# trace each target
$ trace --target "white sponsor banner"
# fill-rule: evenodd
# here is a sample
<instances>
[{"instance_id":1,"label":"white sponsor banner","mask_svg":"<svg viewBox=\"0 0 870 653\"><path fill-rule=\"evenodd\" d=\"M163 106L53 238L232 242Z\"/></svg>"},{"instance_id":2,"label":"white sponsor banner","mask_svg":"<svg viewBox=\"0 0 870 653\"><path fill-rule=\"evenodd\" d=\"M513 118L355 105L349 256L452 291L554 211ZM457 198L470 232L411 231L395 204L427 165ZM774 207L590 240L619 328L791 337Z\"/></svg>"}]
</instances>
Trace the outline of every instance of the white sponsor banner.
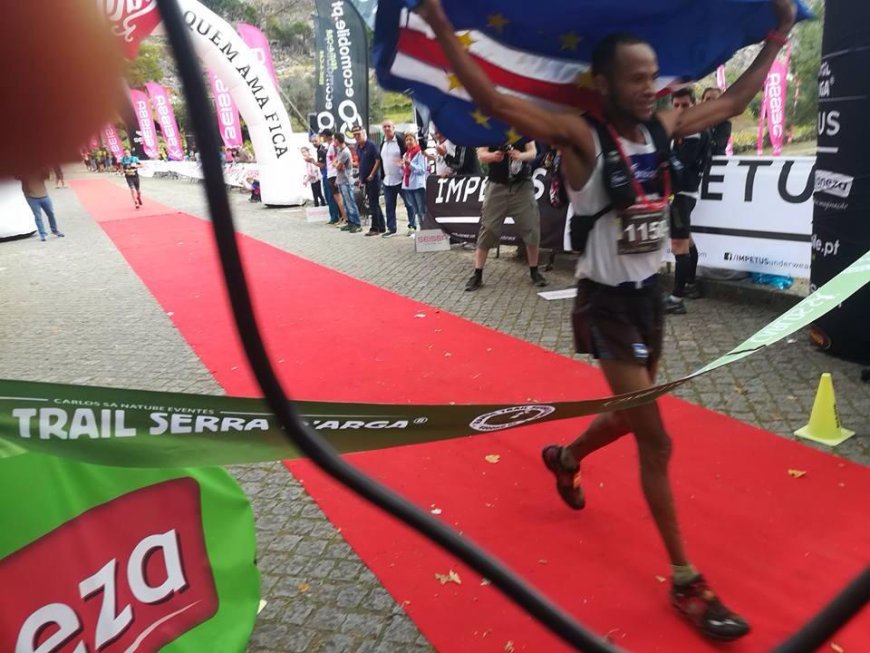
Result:
<instances>
[{"instance_id":1,"label":"white sponsor banner","mask_svg":"<svg viewBox=\"0 0 870 653\"><path fill-rule=\"evenodd\" d=\"M692 236L699 250L699 266L763 273L809 279L811 255L813 192L819 182L814 173L815 157L716 157L703 181L698 203L692 215ZM840 179L826 178L825 184L845 183Z\"/></svg>"},{"instance_id":2,"label":"white sponsor banner","mask_svg":"<svg viewBox=\"0 0 870 653\"><path fill-rule=\"evenodd\" d=\"M139 171L140 176L147 177L153 177L160 174L172 174L191 179L203 179L202 169L198 162L190 161L179 162L155 160L146 160L141 162L142 166ZM225 185L242 188L248 186L248 179L256 179L259 175L259 164L231 164L224 167L223 173Z\"/></svg>"},{"instance_id":3,"label":"white sponsor banner","mask_svg":"<svg viewBox=\"0 0 870 653\"><path fill-rule=\"evenodd\" d=\"M35 233L36 228L33 214L23 194L20 182L3 178L0 182L0 239L11 238Z\"/></svg>"}]
</instances>

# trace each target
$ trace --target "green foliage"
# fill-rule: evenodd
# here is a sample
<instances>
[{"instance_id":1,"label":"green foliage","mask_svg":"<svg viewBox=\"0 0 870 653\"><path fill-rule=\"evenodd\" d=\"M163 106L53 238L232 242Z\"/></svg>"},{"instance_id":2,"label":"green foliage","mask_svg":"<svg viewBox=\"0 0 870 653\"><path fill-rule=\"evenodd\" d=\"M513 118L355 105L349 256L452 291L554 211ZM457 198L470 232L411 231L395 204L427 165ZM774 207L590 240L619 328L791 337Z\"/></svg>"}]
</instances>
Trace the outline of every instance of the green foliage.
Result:
<instances>
[{"instance_id":1,"label":"green foliage","mask_svg":"<svg viewBox=\"0 0 870 653\"><path fill-rule=\"evenodd\" d=\"M143 43L140 48L137 58L128 65L126 76L129 86L134 87L141 87L148 81L160 82L163 78L163 68L162 63L166 57L166 54L161 46L149 43Z\"/></svg>"},{"instance_id":2,"label":"green foliage","mask_svg":"<svg viewBox=\"0 0 870 653\"><path fill-rule=\"evenodd\" d=\"M824 0L812 0L809 4L818 18L817 20L803 22L795 28L791 67L801 84L798 105L793 117L794 123L801 125L810 123L815 124L817 118L818 104L818 72L821 61L821 48L824 19Z\"/></svg>"},{"instance_id":3,"label":"green foliage","mask_svg":"<svg viewBox=\"0 0 870 653\"><path fill-rule=\"evenodd\" d=\"M238 21L253 24L257 24L259 19L258 11L255 7L239 0L200 0L202 4L230 22Z\"/></svg>"},{"instance_id":4,"label":"green foliage","mask_svg":"<svg viewBox=\"0 0 870 653\"><path fill-rule=\"evenodd\" d=\"M307 116L307 114L314 111L314 99L315 89L314 76L313 72L303 75L295 75L290 77L286 77L280 80L281 87L284 94L303 116ZM292 112L288 112L294 129L307 132L308 128L307 124L301 124L297 116Z\"/></svg>"},{"instance_id":5,"label":"green foliage","mask_svg":"<svg viewBox=\"0 0 870 653\"><path fill-rule=\"evenodd\" d=\"M265 31L269 39L275 41L281 46L288 49L291 54L305 56L311 55L313 51L314 37L312 26L308 22L296 21L291 23L274 17L267 20Z\"/></svg>"},{"instance_id":6,"label":"green foliage","mask_svg":"<svg viewBox=\"0 0 870 653\"><path fill-rule=\"evenodd\" d=\"M757 129L745 129L732 133L734 154L740 154L749 152L755 153L757 146ZM811 124L803 125L798 125L793 128L793 142L798 143L808 143L814 141L817 136L815 121ZM768 138L765 131L765 147L769 147Z\"/></svg>"}]
</instances>

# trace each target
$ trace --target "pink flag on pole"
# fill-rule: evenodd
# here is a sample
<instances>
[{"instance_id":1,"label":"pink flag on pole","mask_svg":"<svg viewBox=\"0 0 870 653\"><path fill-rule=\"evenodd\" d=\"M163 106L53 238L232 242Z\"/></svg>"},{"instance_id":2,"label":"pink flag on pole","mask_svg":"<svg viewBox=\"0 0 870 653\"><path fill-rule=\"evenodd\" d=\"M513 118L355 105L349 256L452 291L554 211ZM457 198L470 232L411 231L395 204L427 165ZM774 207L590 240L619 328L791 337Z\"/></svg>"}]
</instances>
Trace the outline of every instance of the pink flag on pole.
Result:
<instances>
[{"instance_id":1,"label":"pink flag on pole","mask_svg":"<svg viewBox=\"0 0 870 653\"><path fill-rule=\"evenodd\" d=\"M232 148L240 147L242 143L241 125L238 110L223 80L213 71L209 69L208 73L214 100L220 134L225 146Z\"/></svg>"},{"instance_id":2,"label":"pink flag on pole","mask_svg":"<svg viewBox=\"0 0 870 653\"><path fill-rule=\"evenodd\" d=\"M765 84L763 97L760 112L757 139L757 155L762 157L764 150L764 135L765 125L768 109L768 99L767 80Z\"/></svg>"},{"instance_id":3,"label":"pink flag on pole","mask_svg":"<svg viewBox=\"0 0 870 653\"><path fill-rule=\"evenodd\" d=\"M142 148L146 156L150 159L156 159L158 155L157 138L150 101L146 93L140 90L130 89L131 102L138 122Z\"/></svg>"},{"instance_id":4,"label":"pink flag on pole","mask_svg":"<svg viewBox=\"0 0 870 653\"><path fill-rule=\"evenodd\" d=\"M165 89L162 85L154 82L149 82L145 85L157 116L166 146L168 159L178 161L183 160L183 149L181 143L180 136L173 110Z\"/></svg>"},{"instance_id":5,"label":"pink flag on pole","mask_svg":"<svg viewBox=\"0 0 870 653\"><path fill-rule=\"evenodd\" d=\"M788 62L778 58L773 64L768 75L766 87L768 132L774 156L781 156L785 133L785 114Z\"/></svg>"},{"instance_id":6,"label":"pink flag on pole","mask_svg":"<svg viewBox=\"0 0 870 653\"><path fill-rule=\"evenodd\" d=\"M103 129L101 134L104 145L111 153L115 157L119 159L123 158L123 148L117 131L114 125L108 123Z\"/></svg>"},{"instance_id":7,"label":"pink flag on pole","mask_svg":"<svg viewBox=\"0 0 870 653\"><path fill-rule=\"evenodd\" d=\"M717 69L716 74L717 87L724 92L727 88L727 83L724 65L720 65ZM728 142L726 146L726 155L731 156L733 155L733 137L729 136Z\"/></svg>"},{"instance_id":8,"label":"pink flag on pole","mask_svg":"<svg viewBox=\"0 0 870 653\"><path fill-rule=\"evenodd\" d=\"M263 64L270 75L275 85L276 89L280 89L274 67L269 42L264 33L256 27L245 23L238 23L237 26L238 33L247 46L252 50L259 61Z\"/></svg>"},{"instance_id":9,"label":"pink flag on pole","mask_svg":"<svg viewBox=\"0 0 870 653\"><path fill-rule=\"evenodd\" d=\"M727 85L724 65L720 65L717 69L716 73L716 77L717 83L718 88L724 92L727 88Z\"/></svg>"}]
</instances>

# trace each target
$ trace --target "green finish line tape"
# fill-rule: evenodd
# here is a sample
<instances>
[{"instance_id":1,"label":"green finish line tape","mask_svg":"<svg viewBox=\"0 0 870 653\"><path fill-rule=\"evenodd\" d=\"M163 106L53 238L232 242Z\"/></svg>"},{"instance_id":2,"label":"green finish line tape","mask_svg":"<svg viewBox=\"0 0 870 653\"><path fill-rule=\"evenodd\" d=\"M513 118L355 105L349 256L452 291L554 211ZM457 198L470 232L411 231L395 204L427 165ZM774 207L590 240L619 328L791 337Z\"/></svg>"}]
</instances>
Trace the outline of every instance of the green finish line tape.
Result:
<instances>
[{"instance_id":1,"label":"green finish line tape","mask_svg":"<svg viewBox=\"0 0 870 653\"><path fill-rule=\"evenodd\" d=\"M302 455L283 434L277 420L261 399L183 394L0 380L0 458L30 450L97 464L126 467L177 467L238 464L296 458ZM342 454L450 439L550 421L562 420L634 407L652 401L692 379L742 359L803 328L842 303L870 280L870 251L828 283L722 357L687 376L635 393L581 401L511 405L412 405L350 404L308 401L295 403L305 420Z\"/></svg>"}]
</instances>

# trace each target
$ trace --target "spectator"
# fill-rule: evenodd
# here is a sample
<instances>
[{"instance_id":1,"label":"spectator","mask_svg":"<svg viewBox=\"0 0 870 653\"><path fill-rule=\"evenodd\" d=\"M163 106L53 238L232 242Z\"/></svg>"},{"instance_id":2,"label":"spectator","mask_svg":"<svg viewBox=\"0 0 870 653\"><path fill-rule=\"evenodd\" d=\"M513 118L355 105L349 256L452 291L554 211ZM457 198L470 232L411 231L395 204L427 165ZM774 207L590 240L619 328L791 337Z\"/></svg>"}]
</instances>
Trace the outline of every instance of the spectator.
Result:
<instances>
[{"instance_id":1,"label":"spectator","mask_svg":"<svg viewBox=\"0 0 870 653\"><path fill-rule=\"evenodd\" d=\"M336 146L334 136L332 130L328 129L324 129L321 133L321 137L324 141L327 147L326 158L326 169L327 185L325 189L327 197L331 196L336 206L339 216L339 221L333 224L343 227L348 225L348 221L346 212L339 189L336 182L337 172L334 163L336 152Z\"/></svg>"},{"instance_id":2,"label":"spectator","mask_svg":"<svg viewBox=\"0 0 870 653\"><path fill-rule=\"evenodd\" d=\"M409 209L409 219L408 236L414 238L418 223L421 229L426 210L426 192L427 166L425 157L415 135L407 133L404 138L406 151L402 158L402 191Z\"/></svg>"},{"instance_id":3,"label":"spectator","mask_svg":"<svg viewBox=\"0 0 870 653\"><path fill-rule=\"evenodd\" d=\"M403 175L402 170L402 158L405 153L405 147L404 134L396 134L394 122L387 120L382 123L385 138L381 147L381 158L383 174L383 187L385 203L386 231L382 236L386 238L394 236L397 231L396 209L397 203L397 198L401 195L409 217L413 210L402 190Z\"/></svg>"},{"instance_id":4,"label":"spectator","mask_svg":"<svg viewBox=\"0 0 870 653\"><path fill-rule=\"evenodd\" d=\"M537 287L547 286L547 282L538 269L540 234L540 215L534 195L534 186L531 179L532 174L531 163L537 156L537 149L533 141L529 141L517 147L509 146L501 148L478 148L478 154L481 161L488 164L488 176L474 261L475 270L465 287L465 291L475 291L482 286L482 275L489 250L499 244L502 228L508 216L513 218L526 249L531 281Z\"/></svg>"},{"instance_id":5,"label":"spectator","mask_svg":"<svg viewBox=\"0 0 870 653\"><path fill-rule=\"evenodd\" d=\"M435 174L441 177L481 175L481 171L475 148L458 146L447 140L441 132L436 129L435 134L436 143L434 156L426 155L435 161Z\"/></svg>"},{"instance_id":6,"label":"spectator","mask_svg":"<svg viewBox=\"0 0 870 653\"><path fill-rule=\"evenodd\" d=\"M357 144L357 154L359 162L359 178L360 184L364 189L371 219L370 230L364 235L371 236L386 234L386 227L383 214L380 205L380 192L381 156L378 148L368 137L364 129L358 124L353 126L353 135Z\"/></svg>"},{"instance_id":7,"label":"spectator","mask_svg":"<svg viewBox=\"0 0 870 653\"><path fill-rule=\"evenodd\" d=\"M350 151L345 142L345 137L343 133L339 132L334 135L334 144L335 156L333 162L333 166L336 171L335 183L341 197L347 223L341 230L353 233L361 232L360 216L354 195L351 183L353 167Z\"/></svg>"},{"instance_id":8,"label":"spectator","mask_svg":"<svg viewBox=\"0 0 870 653\"><path fill-rule=\"evenodd\" d=\"M254 176L248 176L245 180L245 188L250 191L249 202L256 203L261 202L261 198L260 183L258 178Z\"/></svg>"},{"instance_id":9,"label":"spectator","mask_svg":"<svg viewBox=\"0 0 870 653\"><path fill-rule=\"evenodd\" d=\"M316 148L316 164L320 171L322 191L329 209L330 218L327 224L336 225L340 222L341 215L332 193L329 187L327 173L327 159L329 148L323 141L320 135L315 134L311 138L312 145Z\"/></svg>"},{"instance_id":10,"label":"spectator","mask_svg":"<svg viewBox=\"0 0 870 653\"><path fill-rule=\"evenodd\" d=\"M687 311L683 297L698 298L700 294L695 281L698 259L698 251L691 237L691 214L697 202L701 178L709 162L712 140L709 129L697 133L673 139L673 152L682 167L679 175L675 175L674 189L676 193L671 204L670 223L671 250L676 260L673 289L671 294L665 297L664 303L665 311L672 314L685 314ZM672 108L680 114L695 105L694 91L687 87L674 92L672 96Z\"/></svg>"},{"instance_id":11,"label":"spectator","mask_svg":"<svg viewBox=\"0 0 870 653\"><path fill-rule=\"evenodd\" d=\"M33 213L36 226L41 241L46 242L47 235L41 214L44 210L48 218L50 229L56 237L61 238L65 235L59 230L52 204L45 185L45 181L49 176L47 171L19 177L25 198Z\"/></svg>"},{"instance_id":12,"label":"spectator","mask_svg":"<svg viewBox=\"0 0 870 653\"><path fill-rule=\"evenodd\" d=\"M309 147L303 147L301 150L303 158L306 163L305 183L311 187L314 204L315 207L327 205L326 201L322 194L321 173L316 161L312 156Z\"/></svg>"},{"instance_id":13,"label":"spectator","mask_svg":"<svg viewBox=\"0 0 870 653\"><path fill-rule=\"evenodd\" d=\"M724 156L727 152L727 147L732 135L732 123L729 119L718 124L711 128L712 138L712 156ZM701 101L706 102L715 100L722 96L722 92L719 88L709 87L704 90Z\"/></svg>"}]
</instances>

